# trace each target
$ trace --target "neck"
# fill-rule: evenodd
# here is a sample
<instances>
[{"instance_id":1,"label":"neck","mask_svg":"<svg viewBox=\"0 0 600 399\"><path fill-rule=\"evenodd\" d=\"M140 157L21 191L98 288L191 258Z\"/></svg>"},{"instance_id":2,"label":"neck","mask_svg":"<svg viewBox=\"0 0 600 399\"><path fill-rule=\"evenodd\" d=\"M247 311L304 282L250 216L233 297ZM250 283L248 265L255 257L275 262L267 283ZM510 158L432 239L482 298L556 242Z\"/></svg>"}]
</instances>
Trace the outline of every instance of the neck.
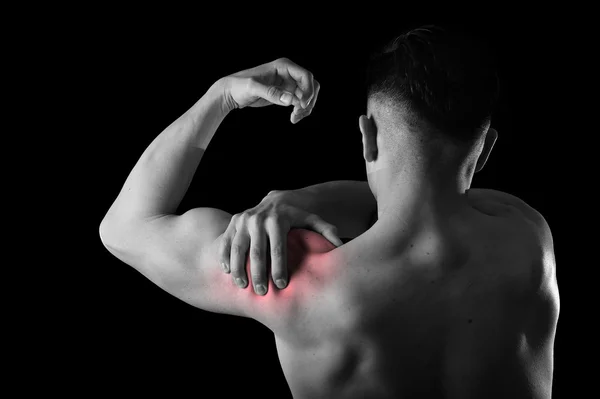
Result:
<instances>
[{"instance_id":1,"label":"neck","mask_svg":"<svg viewBox=\"0 0 600 399\"><path fill-rule=\"evenodd\" d=\"M396 226L406 226L414 221L425 222L447 217L465 210L468 204L466 194L470 186L473 174L474 166L472 162L464 161L458 164L454 162L442 162L438 160L427 165L423 164L415 166L384 167L377 170L370 170L369 179L373 182L378 204L378 219L385 223L389 222Z\"/></svg>"}]
</instances>

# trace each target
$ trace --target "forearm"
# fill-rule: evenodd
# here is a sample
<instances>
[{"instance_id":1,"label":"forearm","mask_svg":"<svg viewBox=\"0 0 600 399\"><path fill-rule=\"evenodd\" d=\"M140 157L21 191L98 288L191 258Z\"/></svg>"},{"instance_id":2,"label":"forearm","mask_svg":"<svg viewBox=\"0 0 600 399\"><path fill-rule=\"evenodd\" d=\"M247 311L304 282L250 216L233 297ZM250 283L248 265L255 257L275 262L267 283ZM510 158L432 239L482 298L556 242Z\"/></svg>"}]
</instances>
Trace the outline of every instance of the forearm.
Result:
<instances>
[{"instance_id":1,"label":"forearm","mask_svg":"<svg viewBox=\"0 0 600 399\"><path fill-rule=\"evenodd\" d=\"M301 189L284 192L285 202L298 207L310 213L314 213L329 223L333 224L338 228L338 237L353 238L361 234L369 228L377 213L377 203L366 181L339 180L312 185Z\"/></svg>"},{"instance_id":2,"label":"forearm","mask_svg":"<svg viewBox=\"0 0 600 399\"><path fill-rule=\"evenodd\" d=\"M209 143L228 111L222 101L222 87L218 81L186 112L163 131L146 149L129 175L117 198L106 215L105 220L112 220L120 222L142 220L168 214L175 213L189 186L196 170Z\"/></svg>"}]
</instances>

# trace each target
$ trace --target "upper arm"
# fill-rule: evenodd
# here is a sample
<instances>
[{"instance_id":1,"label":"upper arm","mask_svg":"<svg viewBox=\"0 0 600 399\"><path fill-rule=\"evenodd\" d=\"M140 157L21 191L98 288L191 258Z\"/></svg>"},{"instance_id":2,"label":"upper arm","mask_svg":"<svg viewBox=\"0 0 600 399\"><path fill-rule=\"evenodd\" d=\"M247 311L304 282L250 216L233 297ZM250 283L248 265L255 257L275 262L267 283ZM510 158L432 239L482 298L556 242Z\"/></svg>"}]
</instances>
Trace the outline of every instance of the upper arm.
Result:
<instances>
[{"instance_id":1,"label":"upper arm","mask_svg":"<svg viewBox=\"0 0 600 399\"><path fill-rule=\"evenodd\" d=\"M532 264L532 269L530 285L537 308L536 312L540 320L543 314L542 328L554 332L560 308L560 300L556 276L556 266L552 233L548 223L541 213L517 197L507 194L506 199L511 206L518 210L519 215L529 227L530 234L528 239Z\"/></svg>"},{"instance_id":2,"label":"upper arm","mask_svg":"<svg viewBox=\"0 0 600 399\"><path fill-rule=\"evenodd\" d=\"M522 344L523 358L529 366L530 380L540 392L550 393L552 387L554 363L554 344L560 309L560 299L556 275L556 267L552 235L548 223L540 213L523 202L519 205L533 231L533 240L532 251L533 257L530 292L531 298Z\"/></svg>"},{"instance_id":3,"label":"upper arm","mask_svg":"<svg viewBox=\"0 0 600 399\"><path fill-rule=\"evenodd\" d=\"M273 323L283 321L283 315L288 313L294 291L292 281L285 290L279 290L269 278L268 294L261 296L254 293L251 282L244 290L234 284L230 275L223 272L218 261L218 250L221 238L231 220L231 215L221 210L210 208L195 208L180 216L171 215L161 217L122 229L110 239L110 232L103 240L106 247L117 257L137 270L161 288L178 298L196 307L207 311L253 318L271 328ZM288 266L292 268L299 263L299 246L288 237ZM248 256L246 262L247 274L251 275L249 268L250 262Z\"/></svg>"},{"instance_id":4,"label":"upper arm","mask_svg":"<svg viewBox=\"0 0 600 399\"><path fill-rule=\"evenodd\" d=\"M549 225L541 214L531 208L530 217L530 221L536 232L535 237L536 237L534 249L535 259L534 264L533 283L532 290L538 309L537 313L543 317L542 327L552 332L552 338L553 338L560 310L560 299L556 274L556 264L554 250L554 245L551 231Z\"/></svg>"},{"instance_id":5,"label":"upper arm","mask_svg":"<svg viewBox=\"0 0 600 399\"><path fill-rule=\"evenodd\" d=\"M535 329L540 330L539 335L544 333L553 339L560 310L560 299L556 275L556 266L552 233L548 223L541 213L516 196L500 191L488 189L475 189L472 194L476 200L491 201L495 204L500 204L508 210L505 214L514 216L523 223L519 224L519 228L526 226L527 233L524 237L529 249L528 255L531 260L531 271L529 283L529 291L532 295L535 312ZM471 189L468 194L471 198Z\"/></svg>"},{"instance_id":6,"label":"upper arm","mask_svg":"<svg viewBox=\"0 0 600 399\"><path fill-rule=\"evenodd\" d=\"M119 231L107 232L108 228L104 228L103 241L108 250L118 258L138 271L161 288L180 299L194 306L208 311L243 316L248 316L246 304L237 291L233 289L231 278L220 269L216 260L211 256L216 242L226 229L231 219L230 213L212 208L195 208L181 215L165 215L141 222L135 225L120 226Z\"/></svg>"}]
</instances>

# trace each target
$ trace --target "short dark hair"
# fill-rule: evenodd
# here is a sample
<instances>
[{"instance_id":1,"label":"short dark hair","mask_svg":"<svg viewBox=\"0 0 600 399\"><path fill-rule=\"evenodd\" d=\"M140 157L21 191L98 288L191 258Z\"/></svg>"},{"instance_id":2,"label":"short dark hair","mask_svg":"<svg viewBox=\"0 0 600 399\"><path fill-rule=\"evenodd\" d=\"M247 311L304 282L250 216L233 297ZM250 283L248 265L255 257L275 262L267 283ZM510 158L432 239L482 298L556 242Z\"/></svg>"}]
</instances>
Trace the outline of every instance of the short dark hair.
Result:
<instances>
[{"instance_id":1,"label":"short dark hair","mask_svg":"<svg viewBox=\"0 0 600 399\"><path fill-rule=\"evenodd\" d=\"M428 122L434 129L453 139L463 142L474 139L483 126L490 121L499 93L499 83L495 57L490 48L481 40L462 32L431 25L426 25L399 35L381 49L372 54L368 63L366 78L367 99L380 94L388 100L408 111L409 123Z\"/></svg>"}]
</instances>

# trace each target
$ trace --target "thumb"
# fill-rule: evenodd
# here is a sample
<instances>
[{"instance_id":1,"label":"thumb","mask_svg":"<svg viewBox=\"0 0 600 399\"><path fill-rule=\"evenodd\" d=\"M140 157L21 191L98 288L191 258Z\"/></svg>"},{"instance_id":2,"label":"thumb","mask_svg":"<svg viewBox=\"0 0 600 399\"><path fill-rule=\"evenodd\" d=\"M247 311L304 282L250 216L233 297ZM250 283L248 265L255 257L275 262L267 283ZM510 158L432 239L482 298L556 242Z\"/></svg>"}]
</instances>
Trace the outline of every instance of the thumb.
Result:
<instances>
[{"instance_id":1,"label":"thumb","mask_svg":"<svg viewBox=\"0 0 600 399\"><path fill-rule=\"evenodd\" d=\"M310 228L324 236L325 238L338 247L344 244L340 239L337 234L337 227L331 224L326 222L316 215L312 215L307 218L307 223Z\"/></svg>"},{"instance_id":2,"label":"thumb","mask_svg":"<svg viewBox=\"0 0 600 399\"><path fill-rule=\"evenodd\" d=\"M276 86L269 86L258 84L255 88L256 92L255 94L260 97L274 104L284 106L288 106L294 103L294 99L297 103L299 101L294 98L293 94L280 88Z\"/></svg>"}]
</instances>

